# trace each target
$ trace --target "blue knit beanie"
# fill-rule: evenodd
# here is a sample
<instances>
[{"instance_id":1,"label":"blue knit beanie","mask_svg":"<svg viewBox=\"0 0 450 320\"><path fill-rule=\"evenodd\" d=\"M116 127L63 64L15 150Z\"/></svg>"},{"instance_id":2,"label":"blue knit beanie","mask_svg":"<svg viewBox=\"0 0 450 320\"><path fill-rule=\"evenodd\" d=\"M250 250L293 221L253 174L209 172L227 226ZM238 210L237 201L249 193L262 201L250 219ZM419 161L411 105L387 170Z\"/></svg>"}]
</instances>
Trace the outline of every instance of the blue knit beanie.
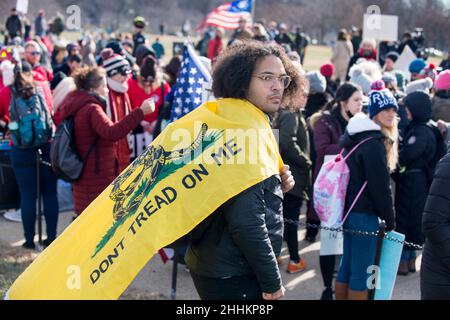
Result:
<instances>
[{"instance_id":1,"label":"blue knit beanie","mask_svg":"<svg viewBox=\"0 0 450 320\"><path fill-rule=\"evenodd\" d=\"M421 70L425 68L427 64L426 63L424 59L420 58L419 58L412 61L409 66L409 72L412 73L420 73Z\"/></svg>"},{"instance_id":2,"label":"blue knit beanie","mask_svg":"<svg viewBox=\"0 0 450 320\"><path fill-rule=\"evenodd\" d=\"M394 108L397 112L399 108L396 100L390 91L386 89L379 91L371 91L369 94L369 104L368 109L370 118L372 119L380 112L389 109Z\"/></svg>"}]
</instances>

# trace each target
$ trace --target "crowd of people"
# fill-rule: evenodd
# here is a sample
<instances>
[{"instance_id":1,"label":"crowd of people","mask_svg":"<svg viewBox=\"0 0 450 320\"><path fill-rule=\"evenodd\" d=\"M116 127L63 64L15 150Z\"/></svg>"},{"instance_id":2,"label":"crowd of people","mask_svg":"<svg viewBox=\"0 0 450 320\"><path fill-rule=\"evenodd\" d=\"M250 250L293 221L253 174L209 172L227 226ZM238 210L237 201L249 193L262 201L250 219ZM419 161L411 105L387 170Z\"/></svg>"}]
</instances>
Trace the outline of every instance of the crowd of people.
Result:
<instances>
[{"instance_id":1,"label":"crowd of people","mask_svg":"<svg viewBox=\"0 0 450 320\"><path fill-rule=\"evenodd\" d=\"M224 205L221 215L202 225L204 235L187 249L186 262L202 299L278 299L284 295L280 274L284 261L280 258L281 238L286 240L289 253L287 273L303 272L309 264L299 254L298 226L281 219L298 222L302 205L307 207L306 242L316 242L320 223L313 200L314 183L327 157L345 153L351 175L344 208L349 214L343 225L347 230L378 231L379 220L385 220L387 231L395 230L406 235L406 241L425 246L422 260L421 277L422 298L450 298L449 241L449 164L446 147L450 142L450 56L438 67L430 63L414 48L418 56L409 66L409 75L397 69L395 63L411 38L406 32L400 44L383 44L378 55L375 40L361 40L361 34L340 30L330 61L325 61L320 70L305 70L303 65L310 39L297 25L291 33L285 23L257 21L252 25L243 18L226 44L224 29L207 29L195 47L212 64L213 92L216 98L237 98L247 100L267 114L273 128L280 130L280 153L289 170L281 180L285 184L291 174L296 183L282 190L280 180L273 177L249 189ZM40 177L47 231L46 247L55 240L58 217L57 180L51 168L43 163L50 162L51 133L64 119L73 118L76 149L84 163L83 174L73 184L75 219L140 153L138 141L149 135L156 136L161 129L162 112L170 109L181 57L175 56L163 67L164 47L158 39L151 46L145 36L146 20L140 16L134 19L134 32L110 37L105 33L95 36L87 34L76 43L69 43L64 48L55 40L57 31L49 29L44 24L45 13L41 11L36 19L35 28L22 33L21 21L14 10L6 25L8 32L2 51L0 70L0 127L4 138L12 139L10 156L21 197L20 213L25 235L24 248L34 249L37 188L35 180ZM319 256L324 288L321 299L367 299L367 269L375 259L377 239L345 234L343 256ZM40 131L28 142L27 120L20 111L31 104L48 116ZM397 273L403 276L416 272L416 251L405 245ZM235 72L246 77L236 84L223 84L226 74ZM337 260L340 265L334 286L333 281ZM37 167L37 157L44 161Z\"/></svg>"}]
</instances>

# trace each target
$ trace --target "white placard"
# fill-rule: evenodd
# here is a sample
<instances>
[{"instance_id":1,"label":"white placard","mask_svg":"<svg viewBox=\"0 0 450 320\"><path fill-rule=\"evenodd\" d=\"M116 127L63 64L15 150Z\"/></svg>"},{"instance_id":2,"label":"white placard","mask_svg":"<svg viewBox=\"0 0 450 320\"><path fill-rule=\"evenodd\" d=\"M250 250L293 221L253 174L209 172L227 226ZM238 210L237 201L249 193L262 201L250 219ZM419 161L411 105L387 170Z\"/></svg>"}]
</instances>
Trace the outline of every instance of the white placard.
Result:
<instances>
[{"instance_id":1,"label":"white placard","mask_svg":"<svg viewBox=\"0 0 450 320\"><path fill-rule=\"evenodd\" d=\"M391 15L371 14L364 14L363 35L363 39L372 39L380 41L398 41L398 16Z\"/></svg>"},{"instance_id":2,"label":"white placard","mask_svg":"<svg viewBox=\"0 0 450 320\"><path fill-rule=\"evenodd\" d=\"M403 72L405 76L408 81L410 79L411 75L409 71L409 66L412 61L416 59L417 59L417 57L410 47L406 45L403 51L397 60L394 66L395 69Z\"/></svg>"},{"instance_id":3,"label":"white placard","mask_svg":"<svg viewBox=\"0 0 450 320\"><path fill-rule=\"evenodd\" d=\"M19 13L20 12L24 14L27 14L28 12L28 8L29 0L17 0L16 9Z\"/></svg>"},{"instance_id":4,"label":"white placard","mask_svg":"<svg viewBox=\"0 0 450 320\"><path fill-rule=\"evenodd\" d=\"M320 234L320 256L335 255L343 255L343 232L331 231L321 229Z\"/></svg>"}]
</instances>

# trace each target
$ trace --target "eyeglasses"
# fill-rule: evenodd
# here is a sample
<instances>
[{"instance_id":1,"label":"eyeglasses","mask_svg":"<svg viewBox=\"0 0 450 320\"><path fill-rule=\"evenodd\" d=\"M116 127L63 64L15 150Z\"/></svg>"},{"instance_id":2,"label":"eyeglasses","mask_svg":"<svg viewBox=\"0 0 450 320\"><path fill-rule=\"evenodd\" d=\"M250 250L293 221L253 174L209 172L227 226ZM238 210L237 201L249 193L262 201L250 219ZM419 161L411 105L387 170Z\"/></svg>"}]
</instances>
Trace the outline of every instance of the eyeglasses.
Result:
<instances>
[{"instance_id":1,"label":"eyeglasses","mask_svg":"<svg viewBox=\"0 0 450 320\"><path fill-rule=\"evenodd\" d=\"M276 84L276 81L280 84L285 88L286 88L290 85L291 81L291 77L287 75L284 75L277 77L273 75L269 74L264 74L260 75L255 75L251 77L256 77L263 81L267 86L271 86L274 84Z\"/></svg>"}]
</instances>

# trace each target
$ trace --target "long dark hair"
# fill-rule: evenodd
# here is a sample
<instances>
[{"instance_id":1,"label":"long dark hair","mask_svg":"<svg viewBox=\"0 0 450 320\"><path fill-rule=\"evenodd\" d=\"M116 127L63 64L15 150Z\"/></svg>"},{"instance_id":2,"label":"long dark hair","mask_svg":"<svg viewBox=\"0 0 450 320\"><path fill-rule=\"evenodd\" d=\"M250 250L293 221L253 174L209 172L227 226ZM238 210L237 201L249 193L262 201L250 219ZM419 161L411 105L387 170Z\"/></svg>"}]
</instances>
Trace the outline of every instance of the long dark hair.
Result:
<instances>
[{"instance_id":1,"label":"long dark hair","mask_svg":"<svg viewBox=\"0 0 450 320\"><path fill-rule=\"evenodd\" d=\"M31 71L24 71L21 67L17 65L14 71L14 81L12 85L14 94L26 100L33 96L36 92L36 88Z\"/></svg>"},{"instance_id":2,"label":"long dark hair","mask_svg":"<svg viewBox=\"0 0 450 320\"><path fill-rule=\"evenodd\" d=\"M357 90L362 91L362 89L358 86L352 83L345 83L339 87L336 93L335 99L328 103L324 108L325 111L330 111L340 107L342 102L348 101Z\"/></svg>"}]
</instances>

